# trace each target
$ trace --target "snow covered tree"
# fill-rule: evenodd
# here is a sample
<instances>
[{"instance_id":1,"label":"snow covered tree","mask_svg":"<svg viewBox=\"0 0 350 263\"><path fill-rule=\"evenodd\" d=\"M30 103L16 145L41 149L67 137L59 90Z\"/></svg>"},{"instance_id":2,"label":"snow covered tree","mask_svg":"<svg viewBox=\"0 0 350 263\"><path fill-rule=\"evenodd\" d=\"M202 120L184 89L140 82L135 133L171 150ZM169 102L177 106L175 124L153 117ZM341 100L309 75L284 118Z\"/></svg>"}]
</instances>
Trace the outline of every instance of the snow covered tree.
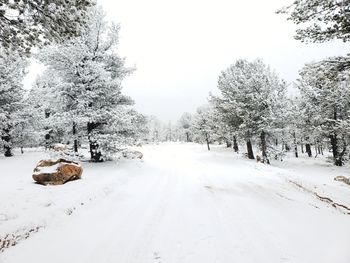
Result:
<instances>
[{"instance_id":1,"label":"snow covered tree","mask_svg":"<svg viewBox=\"0 0 350 263\"><path fill-rule=\"evenodd\" d=\"M227 144L227 147L231 147L231 140L232 142L234 151L237 152L239 151L237 135L238 136L239 125L241 124L241 118L237 114L234 108L231 107L235 105L230 104L230 101L226 98L210 95L210 102L215 112L216 117L217 115L218 127L219 127L218 132L219 136L225 140Z\"/></svg>"},{"instance_id":2,"label":"snow covered tree","mask_svg":"<svg viewBox=\"0 0 350 263\"><path fill-rule=\"evenodd\" d=\"M130 112L130 106L134 104L131 99L121 93L121 81L134 70L124 66L124 60L116 52L118 41L119 26L113 25L107 25L104 21L104 14L102 10L97 8L90 8L87 25L82 30L81 36L77 37L58 45L52 45L45 48L38 54L38 59L60 78L61 83L57 88L64 101L64 109L61 113L66 120L70 120L74 136L74 128L78 125L85 125L90 149L91 160L96 162L103 161L103 155L107 156L119 150L119 146L129 134L123 130L123 125L128 126L133 116Z\"/></svg>"},{"instance_id":3,"label":"snow covered tree","mask_svg":"<svg viewBox=\"0 0 350 263\"><path fill-rule=\"evenodd\" d=\"M12 151L13 137L13 130L15 121L14 119L14 115L21 107L21 102L23 98L24 90L23 92L22 82L25 72L26 61L19 56L15 53L9 54L5 53L3 49L0 49L0 135L1 141L3 145L4 151L4 155L8 157L13 155Z\"/></svg>"},{"instance_id":4,"label":"snow covered tree","mask_svg":"<svg viewBox=\"0 0 350 263\"><path fill-rule=\"evenodd\" d=\"M192 116L190 113L184 112L186 113L183 113L178 122L178 125L181 131L179 132L185 134L186 142L190 142L192 141L191 136L191 132Z\"/></svg>"},{"instance_id":5,"label":"snow covered tree","mask_svg":"<svg viewBox=\"0 0 350 263\"><path fill-rule=\"evenodd\" d=\"M281 9L277 12L290 15L288 19L293 21L296 25L306 25L297 30L296 39L303 41L323 42L335 39L339 39L345 41L350 41L350 0L296 0L289 6Z\"/></svg>"},{"instance_id":6,"label":"snow covered tree","mask_svg":"<svg viewBox=\"0 0 350 263\"><path fill-rule=\"evenodd\" d=\"M207 148L210 152L210 144L213 140L218 128L217 124L215 121L215 117L213 113L213 109L209 106L208 105L200 107L199 107L193 117L192 128L195 139L195 141L200 142L204 142L207 144Z\"/></svg>"},{"instance_id":7,"label":"snow covered tree","mask_svg":"<svg viewBox=\"0 0 350 263\"><path fill-rule=\"evenodd\" d=\"M163 141L164 128L164 124L155 116L151 115L153 116L147 116L146 119L146 127L148 132L145 135L144 141L152 143L157 143L161 141Z\"/></svg>"},{"instance_id":8,"label":"snow covered tree","mask_svg":"<svg viewBox=\"0 0 350 263\"><path fill-rule=\"evenodd\" d=\"M88 7L94 5L94 0L21 0L9 1L7 0L0 3L0 41L3 48L9 51L14 50L21 52L29 53L32 47L42 42L61 41L65 39L74 37L80 34L81 27L85 22Z\"/></svg>"},{"instance_id":9,"label":"snow covered tree","mask_svg":"<svg viewBox=\"0 0 350 263\"><path fill-rule=\"evenodd\" d=\"M296 24L301 28L297 29L295 38L304 42L324 42L336 39L346 42L350 40L350 0L296 0L292 4L277 11L277 13L289 15L288 20L292 20ZM329 66L333 65L334 69L340 71L350 69L350 55L332 58L328 60Z\"/></svg>"},{"instance_id":10,"label":"snow covered tree","mask_svg":"<svg viewBox=\"0 0 350 263\"><path fill-rule=\"evenodd\" d=\"M260 146L262 153L263 161L269 162L267 154L267 136L271 129L273 107L277 100L277 94L279 90L283 88L284 84L273 71L260 60L256 60L251 62L241 59L222 72L219 78L218 87L221 93L221 97L225 103L228 110L237 120L235 120L239 125L239 132L246 141L247 146L248 158L254 159L252 144L253 137L259 137Z\"/></svg>"},{"instance_id":11,"label":"snow covered tree","mask_svg":"<svg viewBox=\"0 0 350 263\"><path fill-rule=\"evenodd\" d=\"M299 87L303 104L305 119L306 117L305 125L314 131L314 137L319 140L323 136L329 139L331 146L335 165L340 166L344 164L344 156L347 150L348 142L348 128L350 108L349 72L340 72L333 70L332 66L326 60L315 63L306 65L302 70L300 74Z\"/></svg>"},{"instance_id":12,"label":"snow covered tree","mask_svg":"<svg viewBox=\"0 0 350 263\"><path fill-rule=\"evenodd\" d=\"M35 136L40 136L41 139L38 140L39 145L43 145L47 149L52 148L54 143L66 143L72 137L69 137L70 130L69 129L71 121L66 119L61 113L66 109L65 100L61 95L59 87L62 85L62 81L55 71L47 69L36 80L25 100L27 106L26 111L30 112L30 117L27 122L35 123L34 128L35 126L34 132Z\"/></svg>"}]
</instances>

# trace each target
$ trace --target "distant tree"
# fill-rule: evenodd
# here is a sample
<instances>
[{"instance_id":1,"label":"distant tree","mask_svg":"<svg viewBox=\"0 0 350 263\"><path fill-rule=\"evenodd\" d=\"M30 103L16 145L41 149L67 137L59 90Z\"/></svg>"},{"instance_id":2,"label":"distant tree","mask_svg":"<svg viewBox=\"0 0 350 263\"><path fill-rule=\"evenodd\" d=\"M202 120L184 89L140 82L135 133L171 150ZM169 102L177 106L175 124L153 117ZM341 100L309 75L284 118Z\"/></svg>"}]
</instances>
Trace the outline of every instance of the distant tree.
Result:
<instances>
[{"instance_id":1,"label":"distant tree","mask_svg":"<svg viewBox=\"0 0 350 263\"><path fill-rule=\"evenodd\" d=\"M251 62L241 59L222 72L219 78L218 87L221 93L220 99L222 103L219 107L223 113L227 112L228 120L233 127L238 127L238 131L241 137L245 139L247 146L248 158L254 159L252 143L252 138L257 137L260 142L260 148L262 153L263 161L269 162L267 153L268 145L268 137L274 128L274 124L276 109L280 96L286 87L285 83L279 79L277 75L267 66L260 60L256 60Z\"/></svg>"},{"instance_id":2,"label":"distant tree","mask_svg":"<svg viewBox=\"0 0 350 263\"><path fill-rule=\"evenodd\" d=\"M210 144L217 133L217 131L218 127L216 122L215 121L215 116L213 113L213 109L209 106L201 106L203 107L199 107L193 117L193 121L192 126L193 133L197 142L204 142L207 144L207 148L210 152Z\"/></svg>"},{"instance_id":3,"label":"distant tree","mask_svg":"<svg viewBox=\"0 0 350 263\"><path fill-rule=\"evenodd\" d=\"M271 132L273 121L273 108L277 101L277 97L279 90L283 89L285 85L272 70L260 60L250 62L241 59L222 72L219 78L218 87L221 93L221 98L226 105L226 109L233 118L233 119L239 126L239 132L246 141L247 146L248 158L254 159L252 144L252 140L255 136L259 138L262 155L264 161L269 162L267 154L267 136Z\"/></svg>"},{"instance_id":4,"label":"distant tree","mask_svg":"<svg viewBox=\"0 0 350 263\"><path fill-rule=\"evenodd\" d=\"M3 48L8 51L15 50L21 53L29 53L32 47L42 43L46 43L54 41L60 41L78 36L83 24L85 23L88 7L94 5L95 0L15 0L13 1L5 0L0 2L0 42Z\"/></svg>"},{"instance_id":5,"label":"distant tree","mask_svg":"<svg viewBox=\"0 0 350 263\"><path fill-rule=\"evenodd\" d=\"M279 10L278 13L286 14L290 15L288 19L293 21L296 24L304 27L298 29L295 38L302 41L323 42L335 39L339 39L345 42L350 40L350 0L295 0L292 4Z\"/></svg>"},{"instance_id":6,"label":"distant tree","mask_svg":"<svg viewBox=\"0 0 350 263\"><path fill-rule=\"evenodd\" d=\"M237 152L239 151L237 135L238 137L239 127L242 121L242 119L237 115L237 111L234 109L235 105L231 104L229 99L222 96L216 96L210 95L210 103L214 109L217 117L218 125L219 126L218 133L220 137L226 141L228 147L230 147L231 141L232 141L234 151Z\"/></svg>"},{"instance_id":7,"label":"distant tree","mask_svg":"<svg viewBox=\"0 0 350 263\"><path fill-rule=\"evenodd\" d=\"M23 99L24 92L22 82L23 78L25 74L26 61L15 53L9 54L5 53L3 49L0 49L0 137L4 150L4 154L7 158L13 155L12 151L13 143L13 130L15 123L14 117L16 112L20 110L22 106L21 103Z\"/></svg>"},{"instance_id":8,"label":"distant tree","mask_svg":"<svg viewBox=\"0 0 350 263\"><path fill-rule=\"evenodd\" d=\"M178 122L178 126L180 127L181 133L184 133L186 137L186 141L189 142L191 142L192 141L191 136L191 128L190 130L192 123L192 116L190 113L184 112L186 113L183 113Z\"/></svg>"},{"instance_id":9,"label":"distant tree","mask_svg":"<svg viewBox=\"0 0 350 263\"><path fill-rule=\"evenodd\" d=\"M145 135L146 138L144 139L146 142L157 143L164 140L163 136L164 134L164 124L155 116L147 116L146 119L146 127L148 132Z\"/></svg>"}]
</instances>

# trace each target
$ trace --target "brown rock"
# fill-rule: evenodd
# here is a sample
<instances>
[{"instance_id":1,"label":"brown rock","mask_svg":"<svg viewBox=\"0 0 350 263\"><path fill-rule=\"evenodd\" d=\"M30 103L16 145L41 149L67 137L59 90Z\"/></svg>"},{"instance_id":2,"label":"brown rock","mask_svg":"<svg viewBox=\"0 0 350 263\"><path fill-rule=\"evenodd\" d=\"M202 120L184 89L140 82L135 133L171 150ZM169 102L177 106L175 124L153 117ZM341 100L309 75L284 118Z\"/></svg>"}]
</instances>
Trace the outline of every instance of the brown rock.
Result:
<instances>
[{"instance_id":1,"label":"brown rock","mask_svg":"<svg viewBox=\"0 0 350 263\"><path fill-rule=\"evenodd\" d=\"M336 181L339 181L344 183L350 185L350 179L344 176L337 176L333 179Z\"/></svg>"},{"instance_id":2,"label":"brown rock","mask_svg":"<svg viewBox=\"0 0 350 263\"><path fill-rule=\"evenodd\" d=\"M260 156L258 155L256 155L256 158L257 162L262 162L262 160Z\"/></svg>"},{"instance_id":3,"label":"brown rock","mask_svg":"<svg viewBox=\"0 0 350 263\"><path fill-rule=\"evenodd\" d=\"M34 169L32 177L38 183L45 185L49 184L56 185L63 184L69 181L80 179L83 171L82 167L79 163L63 159L59 159L57 160L41 160Z\"/></svg>"}]
</instances>

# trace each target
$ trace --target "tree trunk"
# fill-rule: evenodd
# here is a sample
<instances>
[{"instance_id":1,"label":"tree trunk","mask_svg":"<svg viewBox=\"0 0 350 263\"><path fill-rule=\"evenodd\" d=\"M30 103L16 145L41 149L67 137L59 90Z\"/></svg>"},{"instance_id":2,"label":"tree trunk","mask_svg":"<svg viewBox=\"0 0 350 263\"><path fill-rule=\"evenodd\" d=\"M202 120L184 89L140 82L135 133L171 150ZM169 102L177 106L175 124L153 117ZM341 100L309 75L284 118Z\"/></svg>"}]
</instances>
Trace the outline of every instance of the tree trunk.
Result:
<instances>
[{"instance_id":1,"label":"tree trunk","mask_svg":"<svg viewBox=\"0 0 350 263\"><path fill-rule=\"evenodd\" d=\"M335 134L330 135L330 138L332 150L334 164L337 166L342 166L343 164L342 156L340 155L338 147L337 134L333 133Z\"/></svg>"},{"instance_id":2,"label":"tree trunk","mask_svg":"<svg viewBox=\"0 0 350 263\"><path fill-rule=\"evenodd\" d=\"M189 133L190 132L186 132L186 138L187 142L190 142Z\"/></svg>"},{"instance_id":3,"label":"tree trunk","mask_svg":"<svg viewBox=\"0 0 350 263\"><path fill-rule=\"evenodd\" d=\"M23 146L20 147L21 151L21 154L24 154Z\"/></svg>"},{"instance_id":4,"label":"tree trunk","mask_svg":"<svg viewBox=\"0 0 350 263\"><path fill-rule=\"evenodd\" d=\"M208 134L206 132L206 138L207 148L209 152L210 150L210 143Z\"/></svg>"},{"instance_id":5,"label":"tree trunk","mask_svg":"<svg viewBox=\"0 0 350 263\"><path fill-rule=\"evenodd\" d=\"M239 150L237 141L237 137L235 136L233 136L233 148L236 153L238 153Z\"/></svg>"},{"instance_id":6,"label":"tree trunk","mask_svg":"<svg viewBox=\"0 0 350 263\"><path fill-rule=\"evenodd\" d=\"M76 129L76 122L73 122L72 133L73 133L74 143L74 152L77 153L78 153L78 141L76 137L77 132Z\"/></svg>"},{"instance_id":7,"label":"tree trunk","mask_svg":"<svg viewBox=\"0 0 350 263\"><path fill-rule=\"evenodd\" d=\"M301 152L304 153L304 146L302 142L301 143Z\"/></svg>"},{"instance_id":8,"label":"tree trunk","mask_svg":"<svg viewBox=\"0 0 350 263\"><path fill-rule=\"evenodd\" d=\"M318 155L318 145L316 141L315 143L315 147L314 145L315 153L315 159Z\"/></svg>"},{"instance_id":9,"label":"tree trunk","mask_svg":"<svg viewBox=\"0 0 350 263\"><path fill-rule=\"evenodd\" d=\"M253 152L251 141L249 138L246 143L247 147L247 152L249 160L250 159L255 159Z\"/></svg>"},{"instance_id":10,"label":"tree trunk","mask_svg":"<svg viewBox=\"0 0 350 263\"><path fill-rule=\"evenodd\" d=\"M88 137L89 143L89 147L91 159L91 161L96 162L103 162L103 160L101 152L99 150L99 146L97 142L92 137L92 131L99 126L99 124L91 122L88 122L87 127Z\"/></svg>"},{"instance_id":11,"label":"tree trunk","mask_svg":"<svg viewBox=\"0 0 350 263\"><path fill-rule=\"evenodd\" d=\"M231 148L232 147L232 143L228 140L226 140L226 146L227 148Z\"/></svg>"},{"instance_id":12,"label":"tree trunk","mask_svg":"<svg viewBox=\"0 0 350 263\"><path fill-rule=\"evenodd\" d=\"M262 158L263 163L265 163L270 164L269 160L267 156L267 150L266 139L266 135L264 131L262 131L260 135L261 144L262 156L263 160Z\"/></svg>"},{"instance_id":13,"label":"tree trunk","mask_svg":"<svg viewBox=\"0 0 350 263\"><path fill-rule=\"evenodd\" d=\"M305 144L306 149L306 153L307 153L309 157L312 157L312 154L311 145L308 143Z\"/></svg>"},{"instance_id":14,"label":"tree trunk","mask_svg":"<svg viewBox=\"0 0 350 263\"><path fill-rule=\"evenodd\" d=\"M13 156L11 142L10 128L6 128L4 129L3 130L4 133L1 138L3 140L4 144L4 155L5 157L9 157Z\"/></svg>"},{"instance_id":15,"label":"tree trunk","mask_svg":"<svg viewBox=\"0 0 350 263\"><path fill-rule=\"evenodd\" d=\"M295 157L298 158L298 152L297 143L296 134L294 130L293 135L294 149L295 153Z\"/></svg>"},{"instance_id":16,"label":"tree trunk","mask_svg":"<svg viewBox=\"0 0 350 263\"><path fill-rule=\"evenodd\" d=\"M51 137L50 133L51 129L48 127L43 128L47 131L45 135L45 150L49 150L50 148L50 141ZM45 118L49 118L50 116L50 112L47 108L45 111Z\"/></svg>"},{"instance_id":17,"label":"tree trunk","mask_svg":"<svg viewBox=\"0 0 350 263\"><path fill-rule=\"evenodd\" d=\"M290 151L290 147L286 142L285 144L285 150L289 152Z\"/></svg>"}]
</instances>

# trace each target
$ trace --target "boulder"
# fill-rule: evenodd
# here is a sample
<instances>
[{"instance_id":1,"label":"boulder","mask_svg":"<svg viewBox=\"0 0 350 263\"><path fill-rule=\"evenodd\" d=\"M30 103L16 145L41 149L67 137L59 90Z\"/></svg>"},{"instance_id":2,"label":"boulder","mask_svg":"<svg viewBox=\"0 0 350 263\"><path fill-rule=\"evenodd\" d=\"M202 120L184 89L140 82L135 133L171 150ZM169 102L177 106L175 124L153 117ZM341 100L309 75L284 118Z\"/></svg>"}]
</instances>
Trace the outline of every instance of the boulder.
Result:
<instances>
[{"instance_id":1,"label":"boulder","mask_svg":"<svg viewBox=\"0 0 350 263\"><path fill-rule=\"evenodd\" d=\"M62 143L58 143L54 145L53 148L54 151L61 152L67 150L67 145L61 144Z\"/></svg>"},{"instance_id":2,"label":"boulder","mask_svg":"<svg viewBox=\"0 0 350 263\"><path fill-rule=\"evenodd\" d=\"M80 179L83 171L82 167L79 163L71 161L64 159L52 160L41 160L34 169L32 177L37 183L45 185L49 184L54 185L58 185L63 184L69 181Z\"/></svg>"},{"instance_id":3,"label":"boulder","mask_svg":"<svg viewBox=\"0 0 350 263\"><path fill-rule=\"evenodd\" d=\"M126 150L124 151L123 152L123 157L129 159L141 159L143 158L143 154L141 152L133 150Z\"/></svg>"},{"instance_id":4,"label":"boulder","mask_svg":"<svg viewBox=\"0 0 350 263\"><path fill-rule=\"evenodd\" d=\"M336 181L339 181L344 183L350 185L350 179L344 176L337 176L333 179Z\"/></svg>"}]
</instances>

